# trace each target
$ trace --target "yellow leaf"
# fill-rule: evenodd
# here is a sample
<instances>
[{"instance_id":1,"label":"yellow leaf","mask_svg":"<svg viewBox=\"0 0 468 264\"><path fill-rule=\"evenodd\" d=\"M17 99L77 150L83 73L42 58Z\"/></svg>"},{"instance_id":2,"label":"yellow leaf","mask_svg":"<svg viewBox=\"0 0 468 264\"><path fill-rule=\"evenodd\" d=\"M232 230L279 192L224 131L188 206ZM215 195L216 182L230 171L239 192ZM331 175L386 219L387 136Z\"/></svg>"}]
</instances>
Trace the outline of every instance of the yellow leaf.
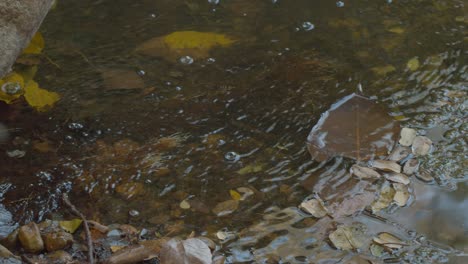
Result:
<instances>
[{"instance_id":1,"label":"yellow leaf","mask_svg":"<svg viewBox=\"0 0 468 264\"><path fill-rule=\"evenodd\" d=\"M40 54L42 51L45 45L45 43L41 33L39 32L37 32L33 37L31 40L31 41L27 47L23 50L23 54Z\"/></svg>"},{"instance_id":2,"label":"yellow leaf","mask_svg":"<svg viewBox=\"0 0 468 264\"><path fill-rule=\"evenodd\" d=\"M396 26L396 27L389 28L388 31L396 34L400 34L404 33L405 30L401 27Z\"/></svg>"},{"instance_id":3,"label":"yellow leaf","mask_svg":"<svg viewBox=\"0 0 468 264\"><path fill-rule=\"evenodd\" d=\"M125 246L117 245L113 245L115 246L110 246L111 251L114 253L124 248L125 248Z\"/></svg>"},{"instance_id":4,"label":"yellow leaf","mask_svg":"<svg viewBox=\"0 0 468 264\"><path fill-rule=\"evenodd\" d=\"M234 190L230 190L229 193L230 191L230 195L232 199L237 201L241 200L241 194Z\"/></svg>"},{"instance_id":5,"label":"yellow leaf","mask_svg":"<svg viewBox=\"0 0 468 264\"><path fill-rule=\"evenodd\" d=\"M81 219L72 219L74 220L64 221L59 221L59 224L61 228L68 232L73 234L79 227L81 225L82 221Z\"/></svg>"},{"instance_id":6,"label":"yellow leaf","mask_svg":"<svg viewBox=\"0 0 468 264\"><path fill-rule=\"evenodd\" d=\"M243 175L249 173L254 173L262 171L263 169L264 164L262 163L258 164L250 164L237 171L240 175Z\"/></svg>"},{"instance_id":7,"label":"yellow leaf","mask_svg":"<svg viewBox=\"0 0 468 264\"><path fill-rule=\"evenodd\" d=\"M407 68L412 71L414 71L418 69L420 64L419 65L419 61L417 57L415 57L411 59L407 62Z\"/></svg>"},{"instance_id":8,"label":"yellow leaf","mask_svg":"<svg viewBox=\"0 0 468 264\"><path fill-rule=\"evenodd\" d=\"M194 58L204 58L209 56L209 51L215 47L223 47L231 45L235 41L223 34L206 32L188 31L179 31L163 36L154 38L147 41L140 45L136 50L143 54L153 56L161 56L170 60L178 59L183 56L190 56Z\"/></svg>"},{"instance_id":9,"label":"yellow leaf","mask_svg":"<svg viewBox=\"0 0 468 264\"><path fill-rule=\"evenodd\" d=\"M182 31L178 32L175 32L165 36L164 41L170 48L175 49L190 49L194 48L203 49L209 49L215 46L226 46L230 45L233 41L222 34L211 33L207 32L187 31Z\"/></svg>"},{"instance_id":10,"label":"yellow leaf","mask_svg":"<svg viewBox=\"0 0 468 264\"><path fill-rule=\"evenodd\" d=\"M9 104L13 101L21 96L24 92L24 81L23 77L19 74L13 72L4 78L0 80L0 101L3 101Z\"/></svg>"},{"instance_id":11,"label":"yellow leaf","mask_svg":"<svg viewBox=\"0 0 468 264\"><path fill-rule=\"evenodd\" d=\"M385 75L392 72L396 70L394 66L390 65L385 65L387 66L375 67L371 68L371 69L375 74L380 75Z\"/></svg>"},{"instance_id":12,"label":"yellow leaf","mask_svg":"<svg viewBox=\"0 0 468 264\"><path fill-rule=\"evenodd\" d=\"M39 111L45 111L49 107L53 106L60 98L59 94L52 92L39 88L38 84L32 80L26 84L24 96L29 105L35 108Z\"/></svg>"}]
</instances>

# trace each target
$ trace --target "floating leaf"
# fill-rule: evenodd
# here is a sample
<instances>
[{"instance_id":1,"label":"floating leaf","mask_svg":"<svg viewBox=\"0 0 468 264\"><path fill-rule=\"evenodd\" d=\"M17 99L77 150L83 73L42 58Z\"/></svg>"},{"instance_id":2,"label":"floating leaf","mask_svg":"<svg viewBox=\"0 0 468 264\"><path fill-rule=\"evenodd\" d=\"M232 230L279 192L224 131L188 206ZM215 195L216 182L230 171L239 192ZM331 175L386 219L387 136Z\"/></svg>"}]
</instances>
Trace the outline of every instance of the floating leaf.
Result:
<instances>
[{"instance_id":1,"label":"floating leaf","mask_svg":"<svg viewBox=\"0 0 468 264\"><path fill-rule=\"evenodd\" d=\"M61 97L57 93L48 91L40 88L36 82L31 80L26 84L24 96L29 105L30 105L39 111L45 111L49 107L53 106L59 99Z\"/></svg>"},{"instance_id":2,"label":"floating leaf","mask_svg":"<svg viewBox=\"0 0 468 264\"><path fill-rule=\"evenodd\" d=\"M24 94L24 78L19 74L14 72L1 79L0 82L0 101L3 101L8 104L20 97L20 96Z\"/></svg>"},{"instance_id":3,"label":"floating leaf","mask_svg":"<svg viewBox=\"0 0 468 264\"><path fill-rule=\"evenodd\" d=\"M79 227L81 225L82 221L81 219L72 219L74 220L64 221L59 221L59 226L66 231L73 234Z\"/></svg>"},{"instance_id":4,"label":"floating leaf","mask_svg":"<svg viewBox=\"0 0 468 264\"><path fill-rule=\"evenodd\" d=\"M241 200L242 197L241 194L234 190L230 190L229 192L232 199L237 201Z\"/></svg>"},{"instance_id":5,"label":"floating leaf","mask_svg":"<svg viewBox=\"0 0 468 264\"><path fill-rule=\"evenodd\" d=\"M320 198L316 198L318 199L312 199L302 202L299 207L308 213L317 218L319 218L323 217L328 214L328 212L323 202Z\"/></svg>"},{"instance_id":6,"label":"floating leaf","mask_svg":"<svg viewBox=\"0 0 468 264\"><path fill-rule=\"evenodd\" d=\"M340 226L333 232L329 236L331 241L336 248L343 250L360 249L365 245L367 238L364 233L366 227L360 223L354 223L350 226Z\"/></svg>"},{"instance_id":7,"label":"floating leaf","mask_svg":"<svg viewBox=\"0 0 468 264\"><path fill-rule=\"evenodd\" d=\"M42 34L39 32L37 32L33 37L31 40L31 41L27 47L23 50L23 54L40 54L42 51L45 45L45 43Z\"/></svg>"},{"instance_id":8,"label":"floating leaf","mask_svg":"<svg viewBox=\"0 0 468 264\"><path fill-rule=\"evenodd\" d=\"M403 146L411 146L416 136L416 132L414 129L403 127L400 133L400 138L399 143Z\"/></svg>"},{"instance_id":9,"label":"floating leaf","mask_svg":"<svg viewBox=\"0 0 468 264\"><path fill-rule=\"evenodd\" d=\"M193 58L203 58L208 57L211 49L218 46L228 46L232 44L234 40L222 34L206 32L188 31L179 31L163 36L154 38L147 41L140 45L137 49L137 51L143 54L153 56L160 56L173 61L182 57L183 56L189 56Z\"/></svg>"},{"instance_id":10,"label":"floating leaf","mask_svg":"<svg viewBox=\"0 0 468 264\"><path fill-rule=\"evenodd\" d=\"M313 128L307 138L309 151L315 160L322 161L331 157L341 155L350 158L360 160L367 160L376 155L386 155L393 146L399 129L398 122L392 118L378 105L369 99L355 94L350 94L331 106L329 110L322 114L321 118Z\"/></svg>"}]
</instances>

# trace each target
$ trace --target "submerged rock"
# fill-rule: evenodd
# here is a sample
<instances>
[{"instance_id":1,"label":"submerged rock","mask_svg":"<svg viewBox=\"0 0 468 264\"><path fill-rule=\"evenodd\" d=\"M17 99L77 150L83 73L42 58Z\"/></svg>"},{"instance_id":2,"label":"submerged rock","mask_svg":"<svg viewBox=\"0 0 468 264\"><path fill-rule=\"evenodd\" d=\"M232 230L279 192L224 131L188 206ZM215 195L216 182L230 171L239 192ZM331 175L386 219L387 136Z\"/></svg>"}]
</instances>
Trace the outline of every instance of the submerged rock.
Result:
<instances>
[{"instance_id":1,"label":"submerged rock","mask_svg":"<svg viewBox=\"0 0 468 264\"><path fill-rule=\"evenodd\" d=\"M28 252L32 253L36 253L40 252L44 250L44 243L41 237L41 235L38 226L33 222L32 222L28 224L20 227L19 229L19 233L18 234L19 240L23 248Z\"/></svg>"},{"instance_id":2,"label":"submerged rock","mask_svg":"<svg viewBox=\"0 0 468 264\"><path fill-rule=\"evenodd\" d=\"M69 247L73 244L73 236L69 233L63 231L59 231L57 232L53 232L45 234L43 238L44 240L46 250L49 252L55 251L68 248Z\"/></svg>"}]
</instances>

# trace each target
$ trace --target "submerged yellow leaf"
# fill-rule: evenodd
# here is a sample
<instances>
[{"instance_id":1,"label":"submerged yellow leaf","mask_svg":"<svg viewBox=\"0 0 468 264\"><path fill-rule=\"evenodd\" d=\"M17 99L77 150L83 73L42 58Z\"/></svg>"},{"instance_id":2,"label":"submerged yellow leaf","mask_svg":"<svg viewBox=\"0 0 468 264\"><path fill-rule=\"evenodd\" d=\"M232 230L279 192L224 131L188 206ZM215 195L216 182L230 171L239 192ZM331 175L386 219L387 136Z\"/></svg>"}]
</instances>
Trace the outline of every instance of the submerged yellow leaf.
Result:
<instances>
[{"instance_id":1,"label":"submerged yellow leaf","mask_svg":"<svg viewBox=\"0 0 468 264\"><path fill-rule=\"evenodd\" d=\"M371 69L375 74L380 75L385 75L392 72L396 70L394 66L390 65L385 65L387 66L375 67L371 68Z\"/></svg>"},{"instance_id":2,"label":"submerged yellow leaf","mask_svg":"<svg viewBox=\"0 0 468 264\"><path fill-rule=\"evenodd\" d=\"M254 173L259 172L263 170L264 164L262 163L258 164L250 164L244 167L237 171L240 175L243 175L249 173Z\"/></svg>"},{"instance_id":3,"label":"submerged yellow leaf","mask_svg":"<svg viewBox=\"0 0 468 264\"><path fill-rule=\"evenodd\" d=\"M401 27L395 26L396 27L389 28L388 31L396 34L400 34L404 33L405 30Z\"/></svg>"},{"instance_id":4,"label":"submerged yellow leaf","mask_svg":"<svg viewBox=\"0 0 468 264\"><path fill-rule=\"evenodd\" d=\"M234 190L230 190L229 193L230 191L230 195L232 199L237 201L241 200L242 197L241 194Z\"/></svg>"},{"instance_id":5,"label":"submerged yellow leaf","mask_svg":"<svg viewBox=\"0 0 468 264\"><path fill-rule=\"evenodd\" d=\"M81 219L72 219L74 220L64 221L59 221L59 224L61 228L70 233L74 233L79 227L81 225L82 221Z\"/></svg>"},{"instance_id":6,"label":"submerged yellow leaf","mask_svg":"<svg viewBox=\"0 0 468 264\"><path fill-rule=\"evenodd\" d=\"M420 64L419 65L419 61L417 57L415 57L411 59L407 62L407 67L410 71L414 71L418 69Z\"/></svg>"},{"instance_id":7,"label":"submerged yellow leaf","mask_svg":"<svg viewBox=\"0 0 468 264\"><path fill-rule=\"evenodd\" d=\"M225 46L230 45L233 41L224 35L220 34L207 32L187 31L181 31L179 32L175 32L165 36L163 39L168 46L173 49L197 48L202 49L209 49L214 46Z\"/></svg>"},{"instance_id":8,"label":"submerged yellow leaf","mask_svg":"<svg viewBox=\"0 0 468 264\"><path fill-rule=\"evenodd\" d=\"M40 54L42 51L45 45L45 43L41 33L39 32L37 32L33 37L31 40L31 41L27 47L23 50L23 54Z\"/></svg>"},{"instance_id":9,"label":"submerged yellow leaf","mask_svg":"<svg viewBox=\"0 0 468 264\"><path fill-rule=\"evenodd\" d=\"M9 104L13 101L21 96L24 92L24 81L23 77L19 74L13 72L4 78L0 80L0 101L3 101Z\"/></svg>"},{"instance_id":10,"label":"submerged yellow leaf","mask_svg":"<svg viewBox=\"0 0 468 264\"><path fill-rule=\"evenodd\" d=\"M48 91L39 87L35 81L31 80L26 84L24 96L29 105L35 108L39 111L44 111L48 109L46 108L52 106L58 101L60 97L58 93Z\"/></svg>"},{"instance_id":11,"label":"submerged yellow leaf","mask_svg":"<svg viewBox=\"0 0 468 264\"><path fill-rule=\"evenodd\" d=\"M136 49L143 54L153 56L160 56L171 60L178 59L182 56L190 56L194 58L203 58L208 56L211 49L218 46L219 47L228 46L235 42L233 39L223 34L207 32L189 31L178 31L167 35L151 39L145 42Z\"/></svg>"}]
</instances>

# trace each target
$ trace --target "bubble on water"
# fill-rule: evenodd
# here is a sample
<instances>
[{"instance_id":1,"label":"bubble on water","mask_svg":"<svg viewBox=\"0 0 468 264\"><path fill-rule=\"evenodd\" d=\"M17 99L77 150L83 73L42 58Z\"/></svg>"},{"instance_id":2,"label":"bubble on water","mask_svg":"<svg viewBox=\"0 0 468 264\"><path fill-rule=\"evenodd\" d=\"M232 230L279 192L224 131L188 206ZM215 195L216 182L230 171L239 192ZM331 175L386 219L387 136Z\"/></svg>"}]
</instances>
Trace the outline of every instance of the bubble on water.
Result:
<instances>
[{"instance_id":1,"label":"bubble on water","mask_svg":"<svg viewBox=\"0 0 468 264\"><path fill-rule=\"evenodd\" d=\"M231 151L232 152L227 152L224 157L227 161L231 162L235 162L239 160L240 159L240 155L238 153Z\"/></svg>"},{"instance_id":2,"label":"bubble on water","mask_svg":"<svg viewBox=\"0 0 468 264\"><path fill-rule=\"evenodd\" d=\"M139 76L143 76L147 73L143 70L138 70L137 73Z\"/></svg>"},{"instance_id":3,"label":"bubble on water","mask_svg":"<svg viewBox=\"0 0 468 264\"><path fill-rule=\"evenodd\" d=\"M192 64L194 61L194 59L192 57L188 56L184 56L180 58L179 61L179 62L183 64L188 65Z\"/></svg>"},{"instance_id":4,"label":"bubble on water","mask_svg":"<svg viewBox=\"0 0 468 264\"><path fill-rule=\"evenodd\" d=\"M275 4L279 2L279 0L272 0L272 3Z\"/></svg>"},{"instance_id":5,"label":"bubble on water","mask_svg":"<svg viewBox=\"0 0 468 264\"><path fill-rule=\"evenodd\" d=\"M135 217L139 216L140 212L136 210L133 209L129 211L129 215L133 217Z\"/></svg>"},{"instance_id":6,"label":"bubble on water","mask_svg":"<svg viewBox=\"0 0 468 264\"><path fill-rule=\"evenodd\" d=\"M302 29L306 31L310 31L314 29L315 27L315 25L310 22L306 21L308 22L304 22L302 25Z\"/></svg>"},{"instance_id":7,"label":"bubble on water","mask_svg":"<svg viewBox=\"0 0 468 264\"><path fill-rule=\"evenodd\" d=\"M212 63L216 62L216 59L211 57L207 59L207 63Z\"/></svg>"},{"instance_id":8,"label":"bubble on water","mask_svg":"<svg viewBox=\"0 0 468 264\"><path fill-rule=\"evenodd\" d=\"M345 3L342 1L337 1L336 4L337 7L344 7Z\"/></svg>"},{"instance_id":9,"label":"bubble on water","mask_svg":"<svg viewBox=\"0 0 468 264\"><path fill-rule=\"evenodd\" d=\"M68 123L68 128L72 130L79 130L84 128L84 125L79 123L70 123L69 125Z\"/></svg>"},{"instance_id":10,"label":"bubble on water","mask_svg":"<svg viewBox=\"0 0 468 264\"><path fill-rule=\"evenodd\" d=\"M169 81L168 81L164 83L168 86L171 86L173 84Z\"/></svg>"},{"instance_id":11,"label":"bubble on water","mask_svg":"<svg viewBox=\"0 0 468 264\"><path fill-rule=\"evenodd\" d=\"M13 95L18 94L21 90L21 86L19 83L15 82L8 82L4 84L3 84L1 88L1 90L5 93L9 95Z\"/></svg>"},{"instance_id":12,"label":"bubble on water","mask_svg":"<svg viewBox=\"0 0 468 264\"><path fill-rule=\"evenodd\" d=\"M177 86L175 87L176 91L181 91L182 89L182 87L181 86Z\"/></svg>"},{"instance_id":13,"label":"bubble on water","mask_svg":"<svg viewBox=\"0 0 468 264\"><path fill-rule=\"evenodd\" d=\"M208 0L208 3L216 5L219 4L220 1L218 0Z\"/></svg>"}]
</instances>

